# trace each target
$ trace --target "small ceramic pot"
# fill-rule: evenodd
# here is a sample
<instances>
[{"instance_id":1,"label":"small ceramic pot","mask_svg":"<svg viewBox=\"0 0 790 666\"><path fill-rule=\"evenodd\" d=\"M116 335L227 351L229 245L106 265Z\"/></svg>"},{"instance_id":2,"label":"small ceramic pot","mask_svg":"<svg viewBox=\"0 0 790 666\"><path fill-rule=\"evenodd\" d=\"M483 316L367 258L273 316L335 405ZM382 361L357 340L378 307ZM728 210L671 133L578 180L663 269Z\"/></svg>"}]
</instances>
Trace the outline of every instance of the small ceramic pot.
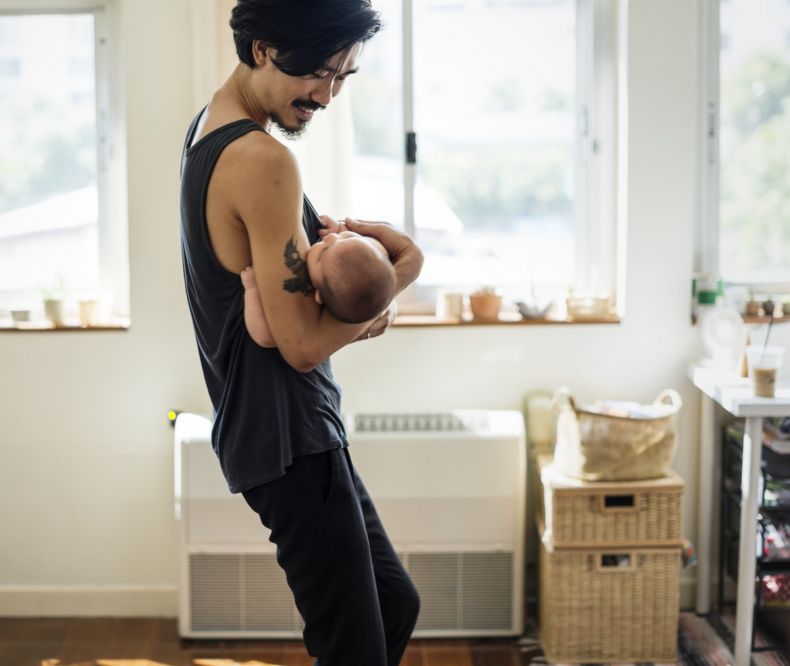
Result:
<instances>
[{"instance_id":1,"label":"small ceramic pot","mask_svg":"<svg viewBox=\"0 0 790 666\"><path fill-rule=\"evenodd\" d=\"M751 316L759 316L761 312L761 304L757 301L750 300L746 302L746 307L745 314Z\"/></svg>"},{"instance_id":2,"label":"small ceramic pot","mask_svg":"<svg viewBox=\"0 0 790 666\"><path fill-rule=\"evenodd\" d=\"M44 299L44 309L46 318L56 327L63 326L64 320L63 299Z\"/></svg>"},{"instance_id":3,"label":"small ceramic pot","mask_svg":"<svg viewBox=\"0 0 790 666\"><path fill-rule=\"evenodd\" d=\"M499 313L501 305L501 296L495 293L483 292L470 294L470 307L474 321L497 321L499 317Z\"/></svg>"}]
</instances>

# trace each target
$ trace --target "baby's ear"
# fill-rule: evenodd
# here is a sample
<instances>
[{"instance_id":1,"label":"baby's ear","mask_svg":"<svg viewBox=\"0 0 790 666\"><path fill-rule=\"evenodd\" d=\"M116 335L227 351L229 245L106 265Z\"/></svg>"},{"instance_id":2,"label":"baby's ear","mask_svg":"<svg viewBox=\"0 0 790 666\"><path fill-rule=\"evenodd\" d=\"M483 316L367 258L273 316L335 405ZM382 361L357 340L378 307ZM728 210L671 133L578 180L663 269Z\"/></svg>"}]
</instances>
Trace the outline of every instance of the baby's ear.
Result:
<instances>
[{"instance_id":1,"label":"baby's ear","mask_svg":"<svg viewBox=\"0 0 790 666\"><path fill-rule=\"evenodd\" d=\"M319 305L323 305L323 301L319 290L317 288L315 291L315 300Z\"/></svg>"}]
</instances>

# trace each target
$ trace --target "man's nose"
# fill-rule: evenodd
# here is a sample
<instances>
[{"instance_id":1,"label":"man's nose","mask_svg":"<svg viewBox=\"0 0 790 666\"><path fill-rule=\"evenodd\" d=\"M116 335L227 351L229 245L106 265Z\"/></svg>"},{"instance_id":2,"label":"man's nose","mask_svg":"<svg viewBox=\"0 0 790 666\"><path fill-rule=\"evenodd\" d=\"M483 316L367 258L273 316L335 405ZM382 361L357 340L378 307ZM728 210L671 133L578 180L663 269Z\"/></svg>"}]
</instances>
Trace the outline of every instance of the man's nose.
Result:
<instances>
[{"instance_id":1,"label":"man's nose","mask_svg":"<svg viewBox=\"0 0 790 666\"><path fill-rule=\"evenodd\" d=\"M311 94L311 100L325 107L330 103L334 96L333 92L334 88L334 78L328 76L326 79L321 81L321 85Z\"/></svg>"}]
</instances>

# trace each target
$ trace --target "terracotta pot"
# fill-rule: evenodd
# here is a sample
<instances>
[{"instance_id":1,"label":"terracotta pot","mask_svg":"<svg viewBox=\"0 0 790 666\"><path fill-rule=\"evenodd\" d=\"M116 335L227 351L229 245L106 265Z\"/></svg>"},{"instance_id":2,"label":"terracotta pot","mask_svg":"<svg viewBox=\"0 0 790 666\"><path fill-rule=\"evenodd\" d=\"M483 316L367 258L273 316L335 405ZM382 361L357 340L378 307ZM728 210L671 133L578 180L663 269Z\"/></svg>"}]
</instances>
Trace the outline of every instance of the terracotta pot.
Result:
<instances>
[{"instance_id":1,"label":"terracotta pot","mask_svg":"<svg viewBox=\"0 0 790 666\"><path fill-rule=\"evenodd\" d=\"M758 316L761 310L761 306L759 302L750 300L746 304L746 314L750 316Z\"/></svg>"},{"instance_id":2,"label":"terracotta pot","mask_svg":"<svg viewBox=\"0 0 790 666\"><path fill-rule=\"evenodd\" d=\"M501 296L494 293L476 293L470 295L470 306L474 320L483 321L497 321L501 304Z\"/></svg>"}]
</instances>

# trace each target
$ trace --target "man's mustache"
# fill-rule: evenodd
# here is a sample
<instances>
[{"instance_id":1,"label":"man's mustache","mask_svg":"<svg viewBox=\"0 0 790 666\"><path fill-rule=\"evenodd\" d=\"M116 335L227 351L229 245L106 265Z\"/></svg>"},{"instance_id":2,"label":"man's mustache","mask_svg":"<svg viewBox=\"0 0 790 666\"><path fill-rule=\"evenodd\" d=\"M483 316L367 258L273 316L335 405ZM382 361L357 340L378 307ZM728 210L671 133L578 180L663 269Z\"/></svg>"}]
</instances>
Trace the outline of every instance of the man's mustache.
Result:
<instances>
[{"instance_id":1,"label":"man's mustache","mask_svg":"<svg viewBox=\"0 0 790 666\"><path fill-rule=\"evenodd\" d=\"M319 103L309 100L298 100L293 102L293 106L312 111L319 110L324 110L326 106L324 106Z\"/></svg>"}]
</instances>

